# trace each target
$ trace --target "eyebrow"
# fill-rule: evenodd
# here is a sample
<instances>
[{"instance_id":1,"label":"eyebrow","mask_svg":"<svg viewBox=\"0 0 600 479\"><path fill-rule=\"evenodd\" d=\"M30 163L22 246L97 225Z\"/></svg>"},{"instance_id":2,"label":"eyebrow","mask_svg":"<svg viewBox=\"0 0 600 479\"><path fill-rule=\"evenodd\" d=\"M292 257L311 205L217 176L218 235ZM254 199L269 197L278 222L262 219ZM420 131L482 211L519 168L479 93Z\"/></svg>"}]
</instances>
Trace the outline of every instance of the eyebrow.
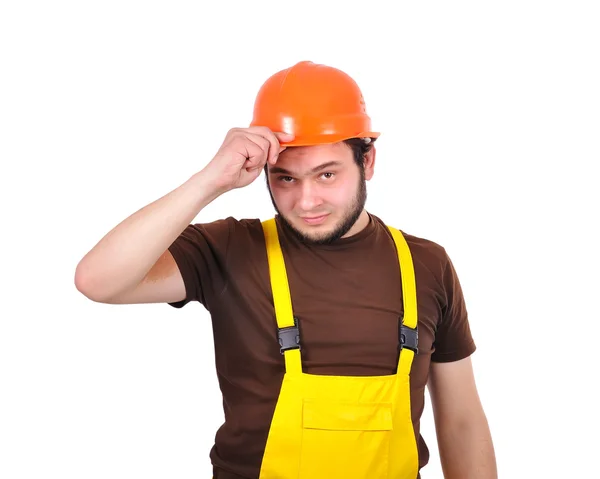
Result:
<instances>
[{"instance_id":1,"label":"eyebrow","mask_svg":"<svg viewBox=\"0 0 600 479\"><path fill-rule=\"evenodd\" d=\"M313 174L318 172L324 169L334 166L340 166L343 164L338 161L329 161L318 166L310 170L307 174ZM270 173L275 174L279 173L284 174L293 175L293 173L283 168L276 166L270 167Z\"/></svg>"}]
</instances>

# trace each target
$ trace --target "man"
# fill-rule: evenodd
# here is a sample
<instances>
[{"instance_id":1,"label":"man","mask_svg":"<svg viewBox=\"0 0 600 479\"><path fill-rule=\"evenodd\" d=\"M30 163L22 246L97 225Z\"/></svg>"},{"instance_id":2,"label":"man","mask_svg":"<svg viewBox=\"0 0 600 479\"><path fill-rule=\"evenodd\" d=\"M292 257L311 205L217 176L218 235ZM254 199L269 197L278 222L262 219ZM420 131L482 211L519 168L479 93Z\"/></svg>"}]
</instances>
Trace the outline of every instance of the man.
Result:
<instances>
[{"instance_id":1,"label":"man","mask_svg":"<svg viewBox=\"0 0 600 479\"><path fill-rule=\"evenodd\" d=\"M430 390L442 466L446 479L496 478L496 464L489 430L476 388L469 356L475 351L459 280L445 249L433 242L401 232L365 210L366 182L373 177L378 133L373 131L359 87L346 73L328 66L303 61L270 77L258 91L251 127L231 129L212 161L182 185L118 224L82 259L76 270L76 287L91 300L113 304L163 302L178 308L197 300L210 312L214 331L216 366L226 416L210 454L216 479L262 478L366 478L415 479L429 459L428 449L419 431L426 384ZM277 216L270 220L228 218L204 224L189 224L208 204L227 192L251 184L264 171Z\"/></svg>"}]
</instances>

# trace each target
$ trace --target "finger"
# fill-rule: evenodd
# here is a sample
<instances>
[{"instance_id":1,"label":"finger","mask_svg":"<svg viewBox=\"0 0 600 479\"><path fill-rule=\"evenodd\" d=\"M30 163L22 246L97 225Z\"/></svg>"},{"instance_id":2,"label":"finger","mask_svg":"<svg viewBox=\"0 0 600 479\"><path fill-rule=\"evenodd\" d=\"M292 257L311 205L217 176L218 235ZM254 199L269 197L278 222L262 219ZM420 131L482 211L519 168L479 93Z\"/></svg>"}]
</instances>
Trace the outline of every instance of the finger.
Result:
<instances>
[{"instance_id":1,"label":"finger","mask_svg":"<svg viewBox=\"0 0 600 479\"><path fill-rule=\"evenodd\" d=\"M272 142L270 139L258 134L251 134L246 135L247 139L257 144L264 152L266 159L271 151L273 147Z\"/></svg>"},{"instance_id":2,"label":"finger","mask_svg":"<svg viewBox=\"0 0 600 479\"><path fill-rule=\"evenodd\" d=\"M271 143L264 137L256 134L246 134L246 135L247 160L244 165L246 168L250 170L262 168L268 160L269 151L271 147Z\"/></svg>"},{"instance_id":3,"label":"finger","mask_svg":"<svg viewBox=\"0 0 600 479\"><path fill-rule=\"evenodd\" d=\"M270 130L268 127L260 126L247 127L246 131L253 133L258 134L262 136L269 137L272 135L278 140L278 143L283 143L292 141L295 137L295 135L288 133Z\"/></svg>"},{"instance_id":4,"label":"finger","mask_svg":"<svg viewBox=\"0 0 600 479\"><path fill-rule=\"evenodd\" d=\"M290 142L296 137L292 134L281 132L274 132L274 134L277 138L280 143L285 143Z\"/></svg>"},{"instance_id":5,"label":"finger","mask_svg":"<svg viewBox=\"0 0 600 479\"><path fill-rule=\"evenodd\" d=\"M254 133L264 137L269 141L271 145L269 149L269 154L267 160L270 163L274 164L278 155L286 148L279 143L284 142L288 142L293 140L294 136L283 132L274 132L270 129L266 127L252 127L248 130L250 130Z\"/></svg>"},{"instance_id":6,"label":"finger","mask_svg":"<svg viewBox=\"0 0 600 479\"><path fill-rule=\"evenodd\" d=\"M280 153L287 149L289 147L285 146L281 145L281 143L285 144L294 140L295 136L292 134L285 133L281 132L275 132L275 134L280 144L279 151L278 153L271 161L272 164L275 164L278 158Z\"/></svg>"},{"instance_id":7,"label":"finger","mask_svg":"<svg viewBox=\"0 0 600 479\"><path fill-rule=\"evenodd\" d=\"M274 157L279 153L279 142L274 134L268 127L256 126L247 129L246 136L259 145L264 145L263 141L266 141L266 162L272 162Z\"/></svg>"},{"instance_id":8,"label":"finger","mask_svg":"<svg viewBox=\"0 0 600 479\"><path fill-rule=\"evenodd\" d=\"M269 164L274 165L276 164L280 157L280 154L288 148L289 147L283 146L281 148L280 146L279 152L276 156L271 159Z\"/></svg>"}]
</instances>

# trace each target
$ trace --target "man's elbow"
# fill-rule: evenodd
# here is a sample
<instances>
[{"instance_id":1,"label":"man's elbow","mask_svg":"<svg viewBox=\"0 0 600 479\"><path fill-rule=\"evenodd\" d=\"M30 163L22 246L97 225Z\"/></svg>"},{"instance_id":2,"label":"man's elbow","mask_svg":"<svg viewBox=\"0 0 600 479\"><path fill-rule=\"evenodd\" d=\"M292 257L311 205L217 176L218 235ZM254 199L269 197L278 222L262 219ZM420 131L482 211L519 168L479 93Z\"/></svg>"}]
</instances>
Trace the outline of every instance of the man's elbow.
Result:
<instances>
[{"instance_id":1,"label":"man's elbow","mask_svg":"<svg viewBox=\"0 0 600 479\"><path fill-rule=\"evenodd\" d=\"M86 271L85 266L80 263L76 269L74 277L74 284L77 290L87 298L98 303L106 303L110 301L110 296L104 292L92 274Z\"/></svg>"}]
</instances>

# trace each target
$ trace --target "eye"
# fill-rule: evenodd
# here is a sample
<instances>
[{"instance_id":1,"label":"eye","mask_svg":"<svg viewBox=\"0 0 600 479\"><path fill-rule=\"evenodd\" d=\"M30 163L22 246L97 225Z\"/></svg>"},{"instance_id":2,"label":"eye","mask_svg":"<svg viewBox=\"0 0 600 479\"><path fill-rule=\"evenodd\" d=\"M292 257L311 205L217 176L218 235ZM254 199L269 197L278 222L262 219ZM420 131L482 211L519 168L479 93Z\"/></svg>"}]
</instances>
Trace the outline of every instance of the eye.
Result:
<instances>
[{"instance_id":1,"label":"eye","mask_svg":"<svg viewBox=\"0 0 600 479\"><path fill-rule=\"evenodd\" d=\"M289 176L280 176L279 178L278 176L278 181L286 183L292 182L293 178Z\"/></svg>"},{"instance_id":2,"label":"eye","mask_svg":"<svg viewBox=\"0 0 600 479\"><path fill-rule=\"evenodd\" d=\"M323 175L326 179L330 179L333 178L334 174L333 172L325 172L327 173L323 173Z\"/></svg>"}]
</instances>

